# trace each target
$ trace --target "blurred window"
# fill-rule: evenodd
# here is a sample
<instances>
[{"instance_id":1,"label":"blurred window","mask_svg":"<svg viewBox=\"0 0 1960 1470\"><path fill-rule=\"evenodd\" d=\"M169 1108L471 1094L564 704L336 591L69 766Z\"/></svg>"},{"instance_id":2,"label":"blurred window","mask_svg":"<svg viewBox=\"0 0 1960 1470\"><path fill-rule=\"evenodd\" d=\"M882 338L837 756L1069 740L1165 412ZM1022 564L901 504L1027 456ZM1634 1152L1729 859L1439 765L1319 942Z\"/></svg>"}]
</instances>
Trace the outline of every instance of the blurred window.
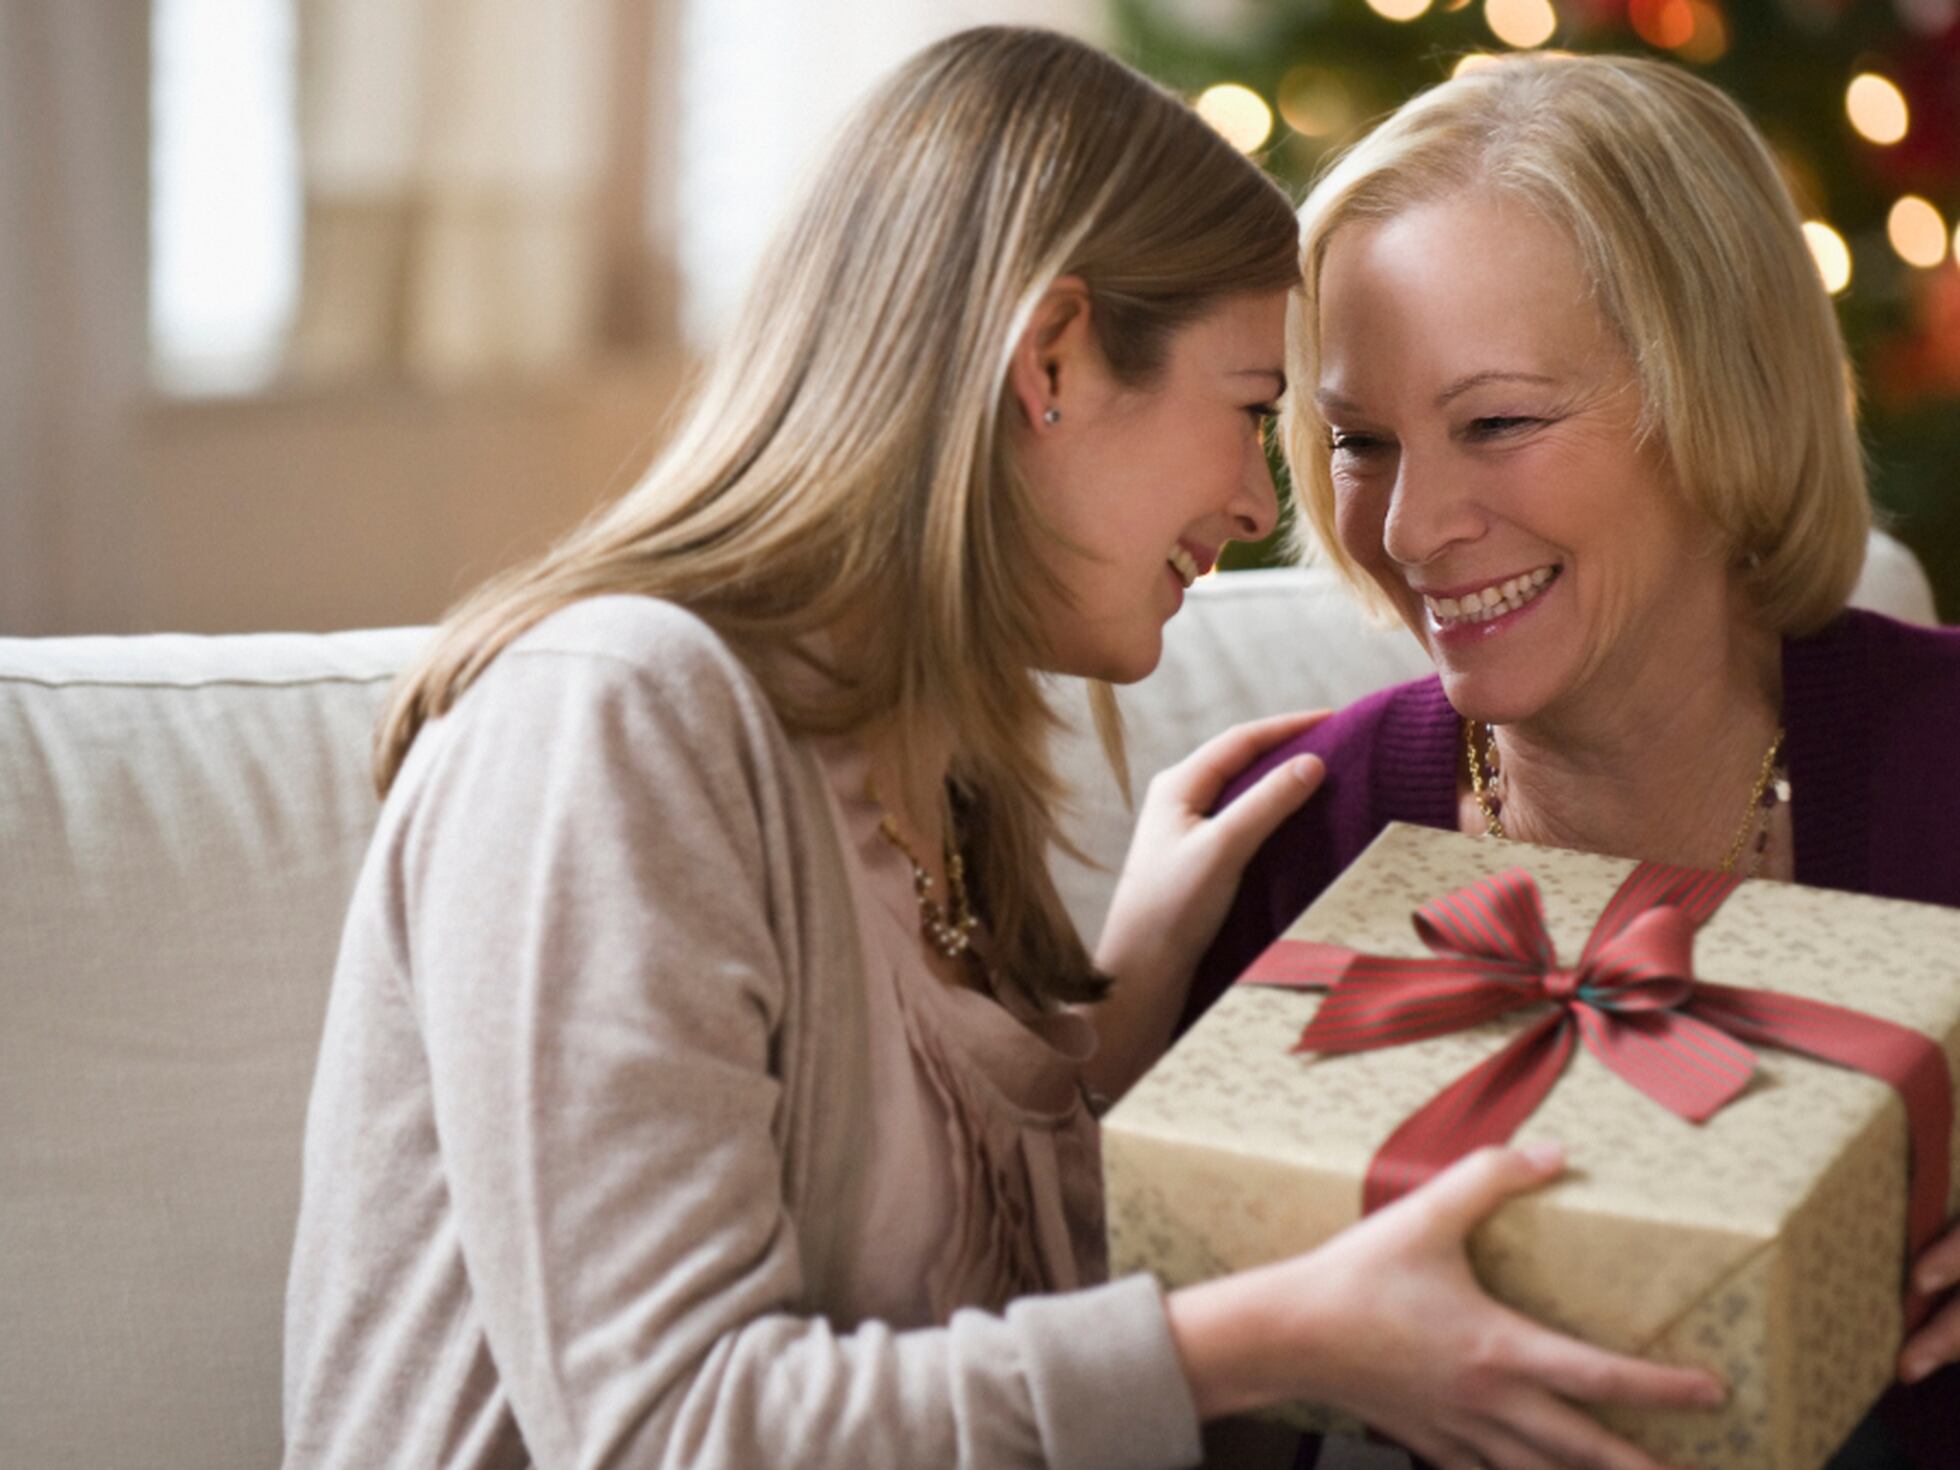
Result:
<instances>
[{"instance_id":1,"label":"blurred window","mask_svg":"<svg viewBox=\"0 0 1960 1470\"><path fill-rule=\"evenodd\" d=\"M295 0L155 0L152 23L150 330L154 371L159 387L186 393L242 391L264 386L277 373L297 306L300 269L301 176L296 113Z\"/></svg>"}]
</instances>

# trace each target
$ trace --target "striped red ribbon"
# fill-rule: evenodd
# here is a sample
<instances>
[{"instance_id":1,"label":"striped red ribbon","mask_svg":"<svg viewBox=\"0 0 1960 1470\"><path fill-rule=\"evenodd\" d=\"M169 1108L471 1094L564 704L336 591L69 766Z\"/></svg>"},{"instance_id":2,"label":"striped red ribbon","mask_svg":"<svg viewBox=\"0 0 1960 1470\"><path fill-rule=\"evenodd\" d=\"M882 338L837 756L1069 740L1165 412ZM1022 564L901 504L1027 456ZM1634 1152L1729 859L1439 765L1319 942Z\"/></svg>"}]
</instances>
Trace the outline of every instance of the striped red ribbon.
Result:
<instances>
[{"instance_id":1,"label":"striped red ribbon","mask_svg":"<svg viewBox=\"0 0 1960 1470\"><path fill-rule=\"evenodd\" d=\"M1381 1208L1480 1146L1506 1142L1555 1085L1579 1039L1617 1075L1685 1119L1703 1123L1747 1087L1756 1063L1747 1041L1795 1051L1880 1078L1899 1092L1908 1113L1911 1181L1908 1261L1916 1259L1944 1227L1953 1103L1947 1057L1938 1045L1907 1027L1815 1000L1700 981L1692 975L1693 935L1739 884L1731 875L1642 863L1609 901L1575 968L1560 966L1535 881L1523 869L1510 869L1421 906L1414 925L1432 958L1380 956L1331 945L1282 939L1267 949L1238 983L1327 990L1327 998L1293 1049L1328 1054L1374 1050L1450 1033L1520 1010L1545 1006L1544 1012L1500 1051L1451 1084L1404 1122L1376 1152L1364 1185L1364 1211ZM1908 1331L1932 1309L1933 1300L1907 1288Z\"/></svg>"}]
</instances>

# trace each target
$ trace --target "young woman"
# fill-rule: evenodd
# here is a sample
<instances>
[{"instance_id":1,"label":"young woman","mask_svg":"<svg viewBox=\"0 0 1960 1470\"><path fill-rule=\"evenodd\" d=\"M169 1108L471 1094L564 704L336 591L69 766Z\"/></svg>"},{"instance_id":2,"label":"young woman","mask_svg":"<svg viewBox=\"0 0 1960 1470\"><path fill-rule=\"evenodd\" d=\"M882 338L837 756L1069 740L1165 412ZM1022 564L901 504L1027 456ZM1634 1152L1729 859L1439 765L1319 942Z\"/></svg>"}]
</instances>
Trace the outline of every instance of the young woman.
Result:
<instances>
[{"instance_id":1,"label":"young woman","mask_svg":"<svg viewBox=\"0 0 1960 1470\"><path fill-rule=\"evenodd\" d=\"M1104 1283L1096 1132L1079 1074L1097 1039L1083 1009L1114 987L1128 1016L1174 1009L1247 852L1311 790L1315 763L1283 767L1228 819L1202 819L1225 773L1300 727L1288 720L1224 736L1152 790L1130 912L1155 914L1150 964L1106 977L1069 927L1045 869L1057 786L1044 754L1046 674L1128 681L1154 666L1164 623L1228 538L1264 535L1277 514L1260 436L1280 389L1284 300L1296 277L1296 227L1286 199L1175 100L1090 48L1040 32L983 29L932 47L890 80L849 127L756 280L745 317L661 461L638 489L550 555L470 598L395 693L378 752L387 801L349 919L313 1098L288 1305L288 1466L1171 1466L1198 1457L1200 1420L1304 1396L1344 1405L1447 1465L1652 1467L1567 1400L1695 1404L1720 1393L1706 1376L1610 1356L1536 1328L1481 1295L1464 1260L1462 1237L1494 1205L1556 1172L1556 1159L1493 1150L1317 1253L1167 1297L1147 1278Z\"/></svg>"}]
</instances>

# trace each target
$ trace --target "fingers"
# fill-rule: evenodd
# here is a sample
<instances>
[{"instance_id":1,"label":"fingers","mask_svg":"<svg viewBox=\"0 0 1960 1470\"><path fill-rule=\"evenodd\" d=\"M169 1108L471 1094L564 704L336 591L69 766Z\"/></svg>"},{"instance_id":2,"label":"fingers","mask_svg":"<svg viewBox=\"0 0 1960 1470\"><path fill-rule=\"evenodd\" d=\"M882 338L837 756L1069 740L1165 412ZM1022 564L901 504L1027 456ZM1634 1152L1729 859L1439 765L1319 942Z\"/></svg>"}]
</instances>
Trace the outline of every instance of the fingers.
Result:
<instances>
[{"instance_id":1,"label":"fingers","mask_svg":"<svg viewBox=\"0 0 1960 1470\"><path fill-rule=\"evenodd\" d=\"M1265 753L1316 726L1330 714L1326 710L1289 713L1235 725L1206 741L1183 759L1164 771L1160 779L1166 780L1182 803L1201 812L1209 809L1228 782Z\"/></svg>"},{"instance_id":2,"label":"fingers","mask_svg":"<svg viewBox=\"0 0 1960 1470\"><path fill-rule=\"evenodd\" d=\"M1935 1314L1908 1340L1900 1356L1899 1369L1901 1379L1908 1384L1920 1381L1946 1364L1960 1360L1960 1297L1956 1297ZM1930 1250L1915 1275L1923 1276L1925 1259L1932 1255Z\"/></svg>"},{"instance_id":3,"label":"fingers","mask_svg":"<svg viewBox=\"0 0 1960 1470\"><path fill-rule=\"evenodd\" d=\"M1564 1169L1563 1147L1547 1140L1519 1146L1479 1148L1405 1198L1424 1201L1437 1223L1459 1236L1467 1236L1484 1218L1509 1199L1542 1186Z\"/></svg>"},{"instance_id":4,"label":"fingers","mask_svg":"<svg viewBox=\"0 0 1960 1470\"><path fill-rule=\"evenodd\" d=\"M1316 755L1296 756L1270 771L1213 819L1213 832L1231 864L1241 869L1275 829L1319 788L1326 774L1325 763Z\"/></svg>"},{"instance_id":5,"label":"fingers","mask_svg":"<svg viewBox=\"0 0 1960 1470\"><path fill-rule=\"evenodd\" d=\"M1519 1397L1507 1415L1492 1424L1496 1443L1508 1447L1509 1458L1500 1452L1496 1463L1535 1470L1540 1466L1586 1467L1590 1470L1669 1470L1663 1463L1609 1431L1581 1410L1548 1394L1532 1393Z\"/></svg>"},{"instance_id":6,"label":"fingers","mask_svg":"<svg viewBox=\"0 0 1960 1470\"><path fill-rule=\"evenodd\" d=\"M1960 1281L1960 1224L1956 1224L1938 1241L1924 1252L1915 1264L1914 1273L1915 1285L1923 1292L1930 1294L1936 1293Z\"/></svg>"},{"instance_id":7,"label":"fingers","mask_svg":"<svg viewBox=\"0 0 1960 1470\"><path fill-rule=\"evenodd\" d=\"M1516 1340L1511 1367L1565 1399L1640 1407L1717 1408L1726 1400L1726 1390L1719 1378L1701 1369L1656 1363L1610 1352L1546 1329L1521 1317L1526 1328Z\"/></svg>"}]
</instances>

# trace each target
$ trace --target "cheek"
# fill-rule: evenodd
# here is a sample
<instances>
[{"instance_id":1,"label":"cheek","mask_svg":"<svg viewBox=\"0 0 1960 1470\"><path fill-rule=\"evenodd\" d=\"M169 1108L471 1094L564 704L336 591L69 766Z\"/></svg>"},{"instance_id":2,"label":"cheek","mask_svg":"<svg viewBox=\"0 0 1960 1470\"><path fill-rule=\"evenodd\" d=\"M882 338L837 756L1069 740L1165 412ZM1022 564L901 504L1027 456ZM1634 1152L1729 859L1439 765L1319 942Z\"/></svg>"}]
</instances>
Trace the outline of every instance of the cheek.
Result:
<instances>
[{"instance_id":1,"label":"cheek","mask_svg":"<svg viewBox=\"0 0 1960 1470\"><path fill-rule=\"evenodd\" d=\"M1387 561L1383 546L1386 499L1372 489L1362 477L1336 474L1333 480L1336 536L1344 552L1357 564L1373 572Z\"/></svg>"}]
</instances>

